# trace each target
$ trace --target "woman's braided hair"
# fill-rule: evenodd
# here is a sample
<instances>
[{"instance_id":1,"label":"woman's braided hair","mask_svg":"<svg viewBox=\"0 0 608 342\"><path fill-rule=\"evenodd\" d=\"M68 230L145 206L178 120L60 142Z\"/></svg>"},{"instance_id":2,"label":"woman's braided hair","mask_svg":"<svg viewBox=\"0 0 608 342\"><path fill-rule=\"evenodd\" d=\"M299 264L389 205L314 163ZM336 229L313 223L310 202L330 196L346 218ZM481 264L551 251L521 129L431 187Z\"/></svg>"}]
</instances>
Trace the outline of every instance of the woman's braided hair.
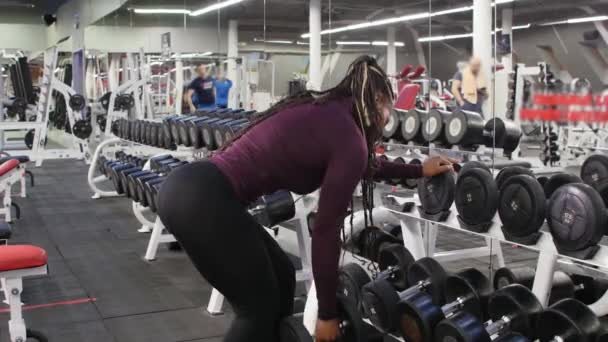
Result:
<instances>
[{"instance_id":1,"label":"woman's braided hair","mask_svg":"<svg viewBox=\"0 0 608 342\"><path fill-rule=\"evenodd\" d=\"M258 124L284 109L310 103L318 104L341 98L352 98L353 105L352 112L354 120L360 128L365 138L368 152L368 158L367 169L362 180L362 204L364 209L366 226L373 223L371 212L374 206L373 199L374 184L372 179L376 144L381 137L384 124L382 113L378 111L377 98L391 102L395 99L392 87L386 74L373 57L364 55L352 62L343 80L334 87L324 91L318 91L308 90L283 99L265 111L257 113L249 126L224 144L218 151L224 150Z\"/></svg>"}]
</instances>

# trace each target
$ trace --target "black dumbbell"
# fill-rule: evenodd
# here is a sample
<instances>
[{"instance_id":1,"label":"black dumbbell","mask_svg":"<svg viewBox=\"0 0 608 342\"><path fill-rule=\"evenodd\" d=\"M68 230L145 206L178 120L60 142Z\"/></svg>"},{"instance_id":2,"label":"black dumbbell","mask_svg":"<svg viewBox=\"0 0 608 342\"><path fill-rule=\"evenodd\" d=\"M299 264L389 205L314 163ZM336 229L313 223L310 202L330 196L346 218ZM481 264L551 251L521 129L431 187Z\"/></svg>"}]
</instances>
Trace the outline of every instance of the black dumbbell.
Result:
<instances>
[{"instance_id":1,"label":"black dumbbell","mask_svg":"<svg viewBox=\"0 0 608 342\"><path fill-rule=\"evenodd\" d=\"M588 157L584 162L581 168L580 176L583 181L591 186L596 187L604 180L608 179L608 155L600 154L595 154Z\"/></svg>"},{"instance_id":2,"label":"black dumbbell","mask_svg":"<svg viewBox=\"0 0 608 342\"><path fill-rule=\"evenodd\" d=\"M232 140L235 135L250 125L250 122L245 122L245 123L234 125L227 125L224 130L224 143L228 141Z\"/></svg>"},{"instance_id":3,"label":"black dumbbell","mask_svg":"<svg viewBox=\"0 0 608 342\"><path fill-rule=\"evenodd\" d=\"M491 172L487 165L481 162L469 161L463 165L458 174L455 192L455 205L458 212L458 219L462 227L466 229L478 232L485 232L489 227L496 214L499 203L499 192Z\"/></svg>"},{"instance_id":4,"label":"black dumbbell","mask_svg":"<svg viewBox=\"0 0 608 342\"><path fill-rule=\"evenodd\" d=\"M210 150L214 150L220 147L221 141L217 141L215 133L219 128L228 123L229 123L235 120L231 118L226 118L221 120L208 123L207 125L203 125L202 135L205 142L205 146ZM222 138L224 137L219 137Z\"/></svg>"},{"instance_id":5,"label":"black dumbbell","mask_svg":"<svg viewBox=\"0 0 608 342\"><path fill-rule=\"evenodd\" d=\"M142 168L134 165L133 167L119 171L117 174L119 177L120 184L121 188L127 197L130 197L130 195L128 187L128 182L127 178L130 174L137 173L143 170L142 169Z\"/></svg>"},{"instance_id":6,"label":"black dumbbell","mask_svg":"<svg viewBox=\"0 0 608 342\"><path fill-rule=\"evenodd\" d=\"M144 207L147 206L147 202L145 200L145 195L142 186L148 181L159 177L160 176L156 173L148 171L142 171L141 175L136 176L134 175L130 175L129 180L129 189L132 199L137 202L143 205ZM146 172L145 174L142 172Z\"/></svg>"},{"instance_id":7,"label":"black dumbbell","mask_svg":"<svg viewBox=\"0 0 608 342\"><path fill-rule=\"evenodd\" d=\"M448 144L444 130L447 120L451 117L452 113L443 110L437 109L430 109L426 118L422 122L422 126L421 128L423 137L425 142L433 142L444 145Z\"/></svg>"},{"instance_id":8,"label":"black dumbbell","mask_svg":"<svg viewBox=\"0 0 608 342\"><path fill-rule=\"evenodd\" d=\"M141 171L133 173L127 175L126 179L127 185L126 191L127 197L132 198L135 202L139 202L139 198L137 192L137 180L142 177L146 177L152 175L157 175L149 170L141 170Z\"/></svg>"},{"instance_id":9,"label":"black dumbbell","mask_svg":"<svg viewBox=\"0 0 608 342\"><path fill-rule=\"evenodd\" d=\"M218 125L213 127L214 133L214 137L216 144L218 148L222 146L225 142L225 132L230 129L231 126L233 125L237 126L241 124L248 123L248 119L233 119L233 120L222 125Z\"/></svg>"},{"instance_id":10,"label":"black dumbbell","mask_svg":"<svg viewBox=\"0 0 608 342\"><path fill-rule=\"evenodd\" d=\"M202 129L202 125L208 121L213 120L218 118L207 116L203 116L192 120L186 123L187 125L189 138L192 146L197 149L204 147L204 142L202 138L202 134L201 129Z\"/></svg>"},{"instance_id":11,"label":"black dumbbell","mask_svg":"<svg viewBox=\"0 0 608 342\"><path fill-rule=\"evenodd\" d=\"M171 122L171 133L173 137L176 144L178 145L183 144L182 137L180 133L180 128L181 126L185 126L185 122L197 118L197 116L183 116Z\"/></svg>"},{"instance_id":12,"label":"black dumbbell","mask_svg":"<svg viewBox=\"0 0 608 342\"><path fill-rule=\"evenodd\" d=\"M165 160L172 159L173 157L172 155L168 154L164 154L162 155L158 155L151 158L150 157L149 163L150 161L150 168L153 170L157 170L160 168L159 167L158 163Z\"/></svg>"},{"instance_id":13,"label":"black dumbbell","mask_svg":"<svg viewBox=\"0 0 608 342\"><path fill-rule=\"evenodd\" d=\"M483 320L466 311L460 311L436 325L434 341L461 341L480 342L503 341L526 341L535 339L538 318L544 309L534 294L527 288L518 284L513 284L498 290L490 296L488 303L488 313L491 323L485 325ZM518 336L515 340L513 336ZM518 337L523 336L523 340Z\"/></svg>"},{"instance_id":14,"label":"black dumbbell","mask_svg":"<svg viewBox=\"0 0 608 342\"><path fill-rule=\"evenodd\" d=\"M194 120L198 120L202 118L199 116L190 116L184 120L178 121L177 125L178 127L178 132L180 139L181 144L187 147L193 146L192 145L192 143L189 132L189 128Z\"/></svg>"},{"instance_id":15,"label":"black dumbbell","mask_svg":"<svg viewBox=\"0 0 608 342\"><path fill-rule=\"evenodd\" d=\"M185 161L177 161L173 163L168 163L161 166L160 171L161 174L168 174L172 172L175 169L187 164L189 164L189 162Z\"/></svg>"},{"instance_id":16,"label":"black dumbbell","mask_svg":"<svg viewBox=\"0 0 608 342\"><path fill-rule=\"evenodd\" d=\"M115 189L118 194L122 194L124 193L124 189L120 180L120 177L119 172L120 172L124 170L135 168L133 164L119 162L110 166L109 166L108 170L110 175L109 178L111 179Z\"/></svg>"},{"instance_id":17,"label":"black dumbbell","mask_svg":"<svg viewBox=\"0 0 608 342\"><path fill-rule=\"evenodd\" d=\"M145 207L148 207L149 205L146 195L146 191L147 183L152 182L158 179L165 179L165 177L155 173L137 179L137 185L136 190L138 199L140 204Z\"/></svg>"},{"instance_id":18,"label":"black dumbbell","mask_svg":"<svg viewBox=\"0 0 608 342\"><path fill-rule=\"evenodd\" d=\"M591 309L583 303L575 299L564 299L548 307L544 312L540 314L537 327L537 333L538 341L543 342L595 342L598 334L600 333L602 327L599 319Z\"/></svg>"},{"instance_id":19,"label":"black dumbbell","mask_svg":"<svg viewBox=\"0 0 608 342\"><path fill-rule=\"evenodd\" d=\"M384 280L376 280L365 285L362 290L363 307L366 314L378 329L387 332L391 332L396 330L400 330L398 321L401 313L405 312L402 306L403 299L409 298L417 293L426 293L431 301L439 305L443 304L445 300L443 287L446 277L445 271L441 265L432 258L425 257L418 260L411 264L407 271L407 279L410 287L401 291L397 291L390 283Z\"/></svg>"},{"instance_id":20,"label":"black dumbbell","mask_svg":"<svg viewBox=\"0 0 608 342\"><path fill-rule=\"evenodd\" d=\"M180 161L181 160L171 157L166 159L165 159L154 162L154 164L151 163L151 169L156 172L160 173L162 168L166 165L172 164Z\"/></svg>"},{"instance_id":21,"label":"black dumbbell","mask_svg":"<svg viewBox=\"0 0 608 342\"><path fill-rule=\"evenodd\" d=\"M409 296L400 296L401 300L397 306L397 318L402 322L409 322L399 325L401 336L407 341L430 341L435 331L437 324L447 317L461 311L465 311L483 321L487 316L487 302L492 289L489 279L481 272L473 268L468 268L455 275L446 276L444 283L437 284L443 286L445 298L433 299L431 295L422 291L415 291ZM441 300L446 300L443 306Z\"/></svg>"},{"instance_id":22,"label":"black dumbbell","mask_svg":"<svg viewBox=\"0 0 608 342\"><path fill-rule=\"evenodd\" d=\"M401 243L401 241L394 236L379 228L374 226L366 227L354 237L355 247L357 248L356 253L372 261L377 262L379 257L379 253L383 245L394 243Z\"/></svg>"},{"instance_id":23,"label":"black dumbbell","mask_svg":"<svg viewBox=\"0 0 608 342\"><path fill-rule=\"evenodd\" d=\"M164 182L167 177L160 177L156 179L145 183L145 195L148 206L152 212L156 213L158 208L157 203L157 195L160 188Z\"/></svg>"}]
</instances>

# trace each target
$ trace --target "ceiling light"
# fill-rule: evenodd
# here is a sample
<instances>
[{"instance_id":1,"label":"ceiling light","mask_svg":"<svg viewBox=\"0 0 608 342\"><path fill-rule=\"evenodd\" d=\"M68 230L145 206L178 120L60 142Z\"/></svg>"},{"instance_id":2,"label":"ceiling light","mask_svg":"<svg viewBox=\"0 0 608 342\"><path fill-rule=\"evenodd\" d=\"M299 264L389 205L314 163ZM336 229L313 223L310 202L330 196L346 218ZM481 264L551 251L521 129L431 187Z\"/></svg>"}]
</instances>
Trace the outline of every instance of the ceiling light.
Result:
<instances>
[{"instance_id":1,"label":"ceiling light","mask_svg":"<svg viewBox=\"0 0 608 342\"><path fill-rule=\"evenodd\" d=\"M443 36L427 37L419 38L418 42L424 42L439 41L455 39L468 38L474 37L472 33L465 33L463 34L447 35ZM532 24L527 24L525 25L514 26L513 25L512 30L517 30L530 28ZM501 31L503 29L498 29L497 31ZM494 32L491 33L494 34Z\"/></svg>"},{"instance_id":2,"label":"ceiling light","mask_svg":"<svg viewBox=\"0 0 608 342\"><path fill-rule=\"evenodd\" d=\"M373 41L372 44L374 46L388 46L388 42L386 41ZM406 45L402 42L394 42L394 45L397 47L402 47Z\"/></svg>"},{"instance_id":3,"label":"ceiling light","mask_svg":"<svg viewBox=\"0 0 608 342\"><path fill-rule=\"evenodd\" d=\"M270 43L277 44L293 44L293 41L289 40L266 40L258 38L254 38L254 42Z\"/></svg>"},{"instance_id":4,"label":"ceiling light","mask_svg":"<svg viewBox=\"0 0 608 342\"><path fill-rule=\"evenodd\" d=\"M604 15L605 16L599 16L582 18L578 18L568 19L568 23L570 24L577 23L590 22L595 21L599 21L608 20L608 16Z\"/></svg>"},{"instance_id":5,"label":"ceiling light","mask_svg":"<svg viewBox=\"0 0 608 342\"><path fill-rule=\"evenodd\" d=\"M204 14L224 8L233 5L237 4L245 0L228 0L222 2L211 5L189 13L191 17L192 16L198 16Z\"/></svg>"},{"instance_id":6,"label":"ceiling light","mask_svg":"<svg viewBox=\"0 0 608 342\"><path fill-rule=\"evenodd\" d=\"M339 45L363 45L368 46L372 44L368 41L337 41L336 44Z\"/></svg>"},{"instance_id":7,"label":"ceiling light","mask_svg":"<svg viewBox=\"0 0 608 342\"><path fill-rule=\"evenodd\" d=\"M151 8L135 8L133 9L132 9L134 13L139 14L190 14L191 10L181 9L173 9Z\"/></svg>"},{"instance_id":8,"label":"ceiling light","mask_svg":"<svg viewBox=\"0 0 608 342\"><path fill-rule=\"evenodd\" d=\"M432 17L450 14L462 12L471 11L473 8L473 6L467 6L463 7L452 9L441 11L435 12L430 15Z\"/></svg>"}]
</instances>

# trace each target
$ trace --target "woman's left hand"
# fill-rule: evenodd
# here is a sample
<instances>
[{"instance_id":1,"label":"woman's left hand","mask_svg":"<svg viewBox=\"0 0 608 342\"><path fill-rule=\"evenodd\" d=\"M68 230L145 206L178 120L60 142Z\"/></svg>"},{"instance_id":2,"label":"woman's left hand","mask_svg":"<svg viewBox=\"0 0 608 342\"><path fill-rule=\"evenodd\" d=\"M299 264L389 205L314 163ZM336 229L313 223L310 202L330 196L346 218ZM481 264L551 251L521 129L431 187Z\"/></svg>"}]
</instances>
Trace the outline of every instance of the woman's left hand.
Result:
<instances>
[{"instance_id":1,"label":"woman's left hand","mask_svg":"<svg viewBox=\"0 0 608 342\"><path fill-rule=\"evenodd\" d=\"M446 172L450 172L454 170L452 164L457 162L457 160L450 158L439 156L435 156L437 157L432 157L428 158L424 161L422 165L423 169L423 177L430 177L438 175Z\"/></svg>"}]
</instances>

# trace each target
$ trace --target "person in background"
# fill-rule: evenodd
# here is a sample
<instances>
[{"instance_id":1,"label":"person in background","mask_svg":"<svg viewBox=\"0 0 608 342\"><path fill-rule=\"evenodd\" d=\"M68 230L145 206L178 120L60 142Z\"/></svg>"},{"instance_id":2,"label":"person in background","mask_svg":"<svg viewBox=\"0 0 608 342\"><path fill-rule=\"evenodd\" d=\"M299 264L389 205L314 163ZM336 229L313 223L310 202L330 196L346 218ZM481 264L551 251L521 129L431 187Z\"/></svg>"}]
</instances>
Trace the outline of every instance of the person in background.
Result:
<instances>
[{"instance_id":1,"label":"person in background","mask_svg":"<svg viewBox=\"0 0 608 342\"><path fill-rule=\"evenodd\" d=\"M215 98L214 79L207 75L206 67L203 63L197 66L196 71L198 76L193 80L188 87L188 91L186 95L186 100L188 102L191 112L199 110L203 111L208 110L212 110L216 108ZM196 101L192 99L194 94Z\"/></svg>"},{"instance_id":2,"label":"person in background","mask_svg":"<svg viewBox=\"0 0 608 342\"><path fill-rule=\"evenodd\" d=\"M229 93L231 88L233 84L231 80L227 79L224 74L220 71L217 76L214 82L214 85L216 93L216 106L219 108L227 108L228 104Z\"/></svg>"},{"instance_id":3,"label":"person in background","mask_svg":"<svg viewBox=\"0 0 608 342\"><path fill-rule=\"evenodd\" d=\"M464 110L476 112L483 116L482 108L483 102L487 94L486 87L485 78L481 70L481 60L476 57L472 57L467 65L460 71L456 72L453 78L452 87L451 91L455 98L459 107Z\"/></svg>"}]
</instances>

